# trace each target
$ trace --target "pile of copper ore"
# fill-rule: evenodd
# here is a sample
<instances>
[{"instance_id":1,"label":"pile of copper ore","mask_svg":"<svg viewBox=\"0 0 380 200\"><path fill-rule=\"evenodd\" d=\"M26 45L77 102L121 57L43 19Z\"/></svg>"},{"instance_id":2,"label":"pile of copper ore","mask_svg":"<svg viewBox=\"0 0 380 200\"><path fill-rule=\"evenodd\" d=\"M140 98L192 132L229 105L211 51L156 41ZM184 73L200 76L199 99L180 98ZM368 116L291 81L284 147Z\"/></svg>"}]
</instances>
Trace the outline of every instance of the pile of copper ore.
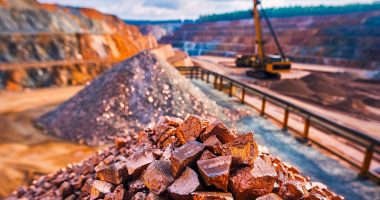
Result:
<instances>
[{"instance_id":1,"label":"pile of copper ore","mask_svg":"<svg viewBox=\"0 0 380 200\"><path fill-rule=\"evenodd\" d=\"M148 52L142 52L134 57L122 62L118 64L98 78L72 98L65 102L56 109L42 116L36 121L36 125L42 128L47 133L65 139L77 142L81 142L91 145L101 145L105 143L112 143L115 136L126 135L143 129L149 125L153 125L159 116L170 116L183 118L190 114L205 116L209 116L210 113L220 116L219 112L224 112L220 108L186 78L180 75L176 69L165 61L161 60L154 55Z\"/></svg>"},{"instance_id":2,"label":"pile of copper ore","mask_svg":"<svg viewBox=\"0 0 380 200\"><path fill-rule=\"evenodd\" d=\"M270 155L265 148L257 144L252 133L239 134L228 128L218 120L210 120L197 116L191 115L183 121L181 119L165 117L161 118L155 127L140 132L133 138L117 138L114 145L100 152L82 163L71 165L53 174L41 177L28 188L21 188L13 194L13 198L40 199L103 199L107 200L140 199L172 199L176 200L189 199L199 200L206 199L235 199L239 200L250 199L266 200L289 199L317 200L328 199L345 199L329 190L323 183L311 182L309 178L301 175L297 169Z\"/></svg>"}]
</instances>

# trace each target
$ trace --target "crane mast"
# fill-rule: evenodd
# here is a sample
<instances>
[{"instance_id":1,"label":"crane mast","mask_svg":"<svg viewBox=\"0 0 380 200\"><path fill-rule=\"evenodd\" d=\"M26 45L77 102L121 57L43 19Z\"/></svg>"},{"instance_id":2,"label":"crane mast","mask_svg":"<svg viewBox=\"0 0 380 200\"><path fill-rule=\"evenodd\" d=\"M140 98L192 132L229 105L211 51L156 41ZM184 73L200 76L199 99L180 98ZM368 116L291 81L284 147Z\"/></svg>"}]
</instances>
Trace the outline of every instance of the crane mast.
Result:
<instances>
[{"instance_id":1,"label":"crane mast","mask_svg":"<svg viewBox=\"0 0 380 200\"><path fill-rule=\"evenodd\" d=\"M258 9L260 2L259 0L253 0L254 5L253 9L253 13L255 26L256 39L255 44L255 52L258 57L259 60L264 60L265 56L263 44L262 33L262 29L261 25L260 14Z\"/></svg>"}]
</instances>

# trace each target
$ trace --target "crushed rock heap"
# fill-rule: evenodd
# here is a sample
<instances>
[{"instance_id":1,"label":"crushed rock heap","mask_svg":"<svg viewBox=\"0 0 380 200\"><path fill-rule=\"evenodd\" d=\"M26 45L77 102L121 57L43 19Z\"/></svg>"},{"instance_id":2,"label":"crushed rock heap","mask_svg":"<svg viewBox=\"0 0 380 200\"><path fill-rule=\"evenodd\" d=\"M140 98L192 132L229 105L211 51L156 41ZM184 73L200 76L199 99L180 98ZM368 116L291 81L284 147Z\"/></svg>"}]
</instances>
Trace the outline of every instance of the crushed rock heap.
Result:
<instances>
[{"instance_id":1,"label":"crushed rock heap","mask_svg":"<svg viewBox=\"0 0 380 200\"><path fill-rule=\"evenodd\" d=\"M21 188L13 194L13 198L40 199L103 199L107 200L138 199L201 199L256 199L260 200L293 199L315 200L330 199L344 199L334 193L321 183L311 182L309 178L301 175L297 169L272 156L262 147L256 144L253 133L239 134L228 128L218 120L211 120L191 115L183 121L181 119L165 117L161 118L155 127L139 132L134 138L122 137L115 139L115 145L104 150L79 164L71 165L53 174L41 177L28 188Z\"/></svg>"},{"instance_id":2,"label":"crushed rock heap","mask_svg":"<svg viewBox=\"0 0 380 200\"><path fill-rule=\"evenodd\" d=\"M216 103L208 99L199 89L195 88L189 80L179 74L175 68L149 52L143 52L132 58L120 63L96 79L88 86L71 99L61 105L56 109L40 117L35 123L50 134L77 142L82 141L87 144L93 145L97 145L108 142L112 143L113 136L120 135L140 130L152 123L160 116L165 116L186 117L186 114L207 115L210 113L216 113L220 117L218 113L219 108Z\"/></svg>"}]
</instances>

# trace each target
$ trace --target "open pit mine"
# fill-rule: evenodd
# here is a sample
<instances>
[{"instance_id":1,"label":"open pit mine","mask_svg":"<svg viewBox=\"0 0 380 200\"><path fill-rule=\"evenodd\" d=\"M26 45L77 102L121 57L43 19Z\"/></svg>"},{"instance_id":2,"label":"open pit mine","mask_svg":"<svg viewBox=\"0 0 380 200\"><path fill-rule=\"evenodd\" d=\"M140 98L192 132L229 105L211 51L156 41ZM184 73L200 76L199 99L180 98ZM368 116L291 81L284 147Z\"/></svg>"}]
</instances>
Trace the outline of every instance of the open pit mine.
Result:
<instances>
[{"instance_id":1,"label":"open pit mine","mask_svg":"<svg viewBox=\"0 0 380 200\"><path fill-rule=\"evenodd\" d=\"M248 12L250 19L214 20L207 21L207 16L200 16L198 20L177 20L164 22L123 20L116 16L102 13L94 9L42 3L35 0L0 0L0 197L9 200L21 199L104 200L298 200L380 200L380 108L380 68L379 47L380 3L374 3L379 9L368 8L362 12L343 12L345 7L321 7L318 15L307 14L276 17L266 16L259 0L253 0L253 12ZM137 14L132 4L119 7L124 11ZM307 9L302 7L272 9L273 12L290 9ZM326 14L321 11L328 8L339 12ZM146 8L150 2L135 4Z\"/></svg>"}]
</instances>

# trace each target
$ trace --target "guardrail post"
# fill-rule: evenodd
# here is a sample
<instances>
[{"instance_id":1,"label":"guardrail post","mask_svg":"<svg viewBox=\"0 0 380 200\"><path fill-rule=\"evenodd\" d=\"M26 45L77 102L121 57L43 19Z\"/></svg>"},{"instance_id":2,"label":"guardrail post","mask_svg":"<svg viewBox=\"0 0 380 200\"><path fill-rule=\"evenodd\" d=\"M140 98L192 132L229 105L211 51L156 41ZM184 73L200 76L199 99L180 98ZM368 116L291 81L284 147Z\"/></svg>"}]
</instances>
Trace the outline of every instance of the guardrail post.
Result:
<instances>
[{"instance_id":1,"label":"guardrail post","mask_svg":"<svg viewBox=\"0 0 380 200\"><path fill-rule=\"evenodd\" d=\"M207 81L207 85L209 82L210 72L208 71L207 70L207 75L206 79Z\"/></svg>"},{"instance_id":2,"label":"guardrail post","mask_svg":"<svg viewBox=\"0 0 380 200\"><path fill-rule=\"evenodd\" d=\"M244 104L245 102L245 90L246 90L244 86L243 85L242 90L241 103Z\"/></svg>"},{"instance_id":3,"label":"guardrail post","mask_svg":"<svg viewBox=\"0 0 380 200\"><path fill-rule=\"evenodd\" d=\"M204 71L205 70L201 69L201 79L203 82L204 78Z\"/></svg>"},{"instance_id":4,"label":"guardrail post","mask_svg":"<svg viewBox=\"0 0 380 200\"><path fill-rule=\"evenodd\" d=\"M305 119L305 123L303 135L303 142L307 142L308 140L309 135L310 123L310 116L307 116Z\"/></svg>"},{"instance_id":5,"label":"guardrail post","mask_svg":"<svg viewBox=\"0 0 380 200\"><path fill-rule=\"evenodd\" d=\"M265 115L266 101L266 96L263 96L262 103L261 112L261 116L264 116Z\"/></svg>"},{"instance_id":6,"label":"guardrail post","mask_svg":"<svg viewBox=\"0 0 380 200\"><path fill-rule=\"evenodd\" d=\"M214 88L216 89L217 88L217 84L218 78L217 74L214 74Z\"/></svg>"},{"instance_id":7,"label":"guardrail post","mask_svg":"<svg viewBox=\"0 0 380 200\"><path fill-rule=\"evenodd\" d=\"M283 128L281 128L285 131L287 131L288 127L289 112L289 108L288 105L285 109L284 118L283 124Z\"/></svg>"},{"instance_id":8,"label":"guardrail post","mask_svg":"<svg viewBox=\"0 0 380 200\"><path fill-rule=\"evenodd\" d=\"M190 71L190 79L193 79L193 68L191 68Z\"/></svg>"},{"instance_id":9,"label":"guardrail post","mask_svg":"<svg viewBox=\"0 0 380 200\"><path fill-rule=\"evenodd\" d=\"M220 82L219 87L219 91L222 91L223 87L223 76L220 76Z\"/></svg>"},{"instance_id":10,"label":"guardrail post","mask_svg":"<svg viewBox=\"0 0 380 200\"><path fill-rule=\"evenodd\" d=\"M230 81L229 90L229 97L232 97L233 95L233 83L234 82Z\"/></svg>"},{"instance_id":11,"label":"guardrail post","mask_svg":"<svg viewBox=\"0 0 380 200\"><path fill-rule=\"evenodd\" d=\"M370 167L371 162L372 160L374 149L374 145L372 144L368 147L367 148L365 154L365 156L361 170L360 174L359 175L360 177L364 177L368 174Z\"/></svg>"}]
</instances>

